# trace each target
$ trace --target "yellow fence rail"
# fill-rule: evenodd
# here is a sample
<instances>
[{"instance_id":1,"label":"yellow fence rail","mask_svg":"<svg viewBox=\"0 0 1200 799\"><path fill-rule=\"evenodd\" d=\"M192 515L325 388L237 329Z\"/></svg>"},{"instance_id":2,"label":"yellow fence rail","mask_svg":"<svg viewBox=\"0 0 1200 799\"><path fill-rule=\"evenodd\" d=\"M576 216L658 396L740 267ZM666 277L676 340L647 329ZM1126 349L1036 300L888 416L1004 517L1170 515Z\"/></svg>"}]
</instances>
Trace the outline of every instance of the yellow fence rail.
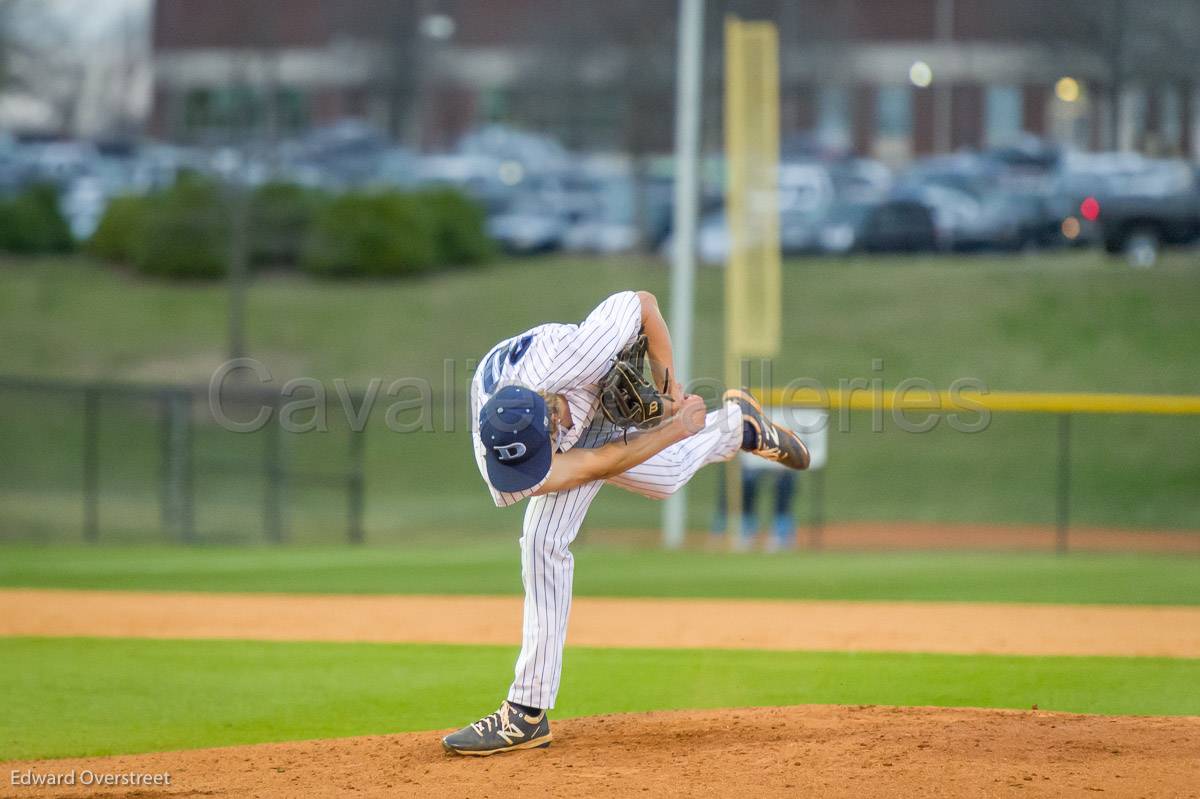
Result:
<instances>
[{"instance_id":1,"label":"yellow fence rail","mask_svg":"<svg viewBox=\"0 0 1200 799\"><path fill-rule=\"evenodd\" d=\"M1095 393L1070 393L943 391L932 392L919 388L899 391L888 389L861 388L838 390L805 387L796 389L776 388L768 392L754 391L759 400L776 407L804 407L824 409L942 411L976 412L980 411L1064 414L1127 414L1200 415L1200 396L1181 395Z\"/></svg>"},{"instance_id":2,"label":"yellow fence rail","mask_svg":"<svg viewBox=\"0 0 1200 799\"><path fill-rule=\"evenodd\" d=\"M831 410L882 411L917 411L927 413L1043 413L1057 416L1056 524L1056 550L1062 554L1068 550L1071 491L1071 421L1073 416L1083 414L1166 415L1200 415L1200 395L1177 395L1090 393L985 392L974 388L967 390L933 391L924 386L890 389L868 384L869 387L850 387L833 389L811 386L784 388L753 392L760 401L775 407L801 407ZM816 474L812 546L819 547L822 512L818 507L823 493L823 475Z\"/></svg>"}]
</instances>

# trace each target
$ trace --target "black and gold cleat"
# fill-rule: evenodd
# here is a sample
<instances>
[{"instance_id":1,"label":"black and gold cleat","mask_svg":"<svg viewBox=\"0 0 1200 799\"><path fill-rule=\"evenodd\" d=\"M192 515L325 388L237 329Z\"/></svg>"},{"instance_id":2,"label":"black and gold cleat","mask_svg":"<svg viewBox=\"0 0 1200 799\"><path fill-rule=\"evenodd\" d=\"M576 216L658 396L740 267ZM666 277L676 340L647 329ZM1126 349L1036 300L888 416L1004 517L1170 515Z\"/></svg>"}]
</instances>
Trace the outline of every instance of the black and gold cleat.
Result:
<instances>
[{"instance_id":1,"label":"black and gold cleat","mask_svg":"<svg viewBox=\"0 0 1200 799\"><path fill-rule=\"evenodd\" d=\"M505 700L497 711L443 738L442 743L447 753L474 756L486 756L498 753L525 749L548 747L552 739L546 711L542 709L537 716L528 716Z\"/></svg>"},{"instance_id":2,"label":"black and gold cleat","mask_svg":"<svg viewBox=\"0 0 1200 799\"><path fill-rule=\"evenodd\" d=\"M744 449L768 460L774 461L793 469L800 470L808 468L811 459L808 449L796 433L769 420L760 405L750 393L742 389L730 389L723 394L722 401L737 403L742 412L744 423L750 426L755 435L755 445Z\"/></svg>"}]
</instances>

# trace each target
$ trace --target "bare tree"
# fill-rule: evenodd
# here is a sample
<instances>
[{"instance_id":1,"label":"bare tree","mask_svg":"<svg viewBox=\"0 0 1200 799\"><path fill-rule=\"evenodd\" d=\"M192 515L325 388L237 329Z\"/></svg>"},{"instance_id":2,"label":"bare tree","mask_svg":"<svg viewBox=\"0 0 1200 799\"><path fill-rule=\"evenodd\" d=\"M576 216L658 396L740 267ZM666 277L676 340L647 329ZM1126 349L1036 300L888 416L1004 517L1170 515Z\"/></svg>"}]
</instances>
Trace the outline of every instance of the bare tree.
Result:
<instances>
[{"instance_id":1,"label":"bare tree","mask_svg":"<svg viewBox=\"0 0 1200 799\"><path fill-rule=\"evenodd\" d=\"M65 131L73 130L85 76L85 67L78 49L70 46L70 33L65 19L57 14L46 4L31 0L0 0L0 89L7 92L17 92L39 99L50 107L59 127Z\"/></svg>"}]
</instances>

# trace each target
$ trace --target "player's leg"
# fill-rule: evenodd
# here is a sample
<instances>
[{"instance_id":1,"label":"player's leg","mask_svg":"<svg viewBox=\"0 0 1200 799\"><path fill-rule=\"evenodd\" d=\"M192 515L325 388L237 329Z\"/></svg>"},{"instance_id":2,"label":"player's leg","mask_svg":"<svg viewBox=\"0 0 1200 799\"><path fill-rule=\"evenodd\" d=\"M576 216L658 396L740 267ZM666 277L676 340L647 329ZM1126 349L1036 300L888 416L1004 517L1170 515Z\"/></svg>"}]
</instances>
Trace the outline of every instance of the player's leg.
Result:
<instances>
[{"instance_id":1,"label":"player's leg","mask_svg":"<svg viewBox=\"0 0 1200 799\"><path fill-rule=\"evenodd\" d=\"M759 522L757 510L757 500L760 484L764 475L761 469L742 467L742 508L743 512L742 525L742 536L748 539L753 539L759 531Z\"/></svg>"},{"instance_id":2,"label":"player's leg","mask_svg":"<svg viewBox=\"0 0 1200 799\"><path fill-rule=\"evenodd\" d=\"M703 466L728 460L739 451L743 443L742 412L738 405L730 402L707 414L705 429L663 450L643 463L607 480L610 484L656 499L662 499L678 490Z\"/></svg>"},{"instance_id":3,"label":"player's leg","mask_svg":"<svg viewBox=\"0 0 1200 799\"><path fill-rule=\"evenodd\" d=\"M515 675L507 700L527 707L544 709L553 708L561 678L562 658L572 594L573 558L569 546L578 533L589 506L603 483L595 482L565 492L529 498L520 545L522 553L522 579L525 590L522 648L515 667Z\"/></svg>"},{"instance_id":4,"label":"player's leg","mask_svg":"<svg viewBox=\"0 0 1200 799\"><path fill-rule=\"evenodd\" d=\"M595 482L566 492L529 498L520 545L522 553L522 578L525 589L522 648L515 669L515 677L506 700L497 711L443 738L443 748L452 753L478 756L519 749L545 747L552 741L546 710L553 707L560 682L563 650L571 601L573 570L573 558L568 547L577 534L588 507L603 483Z\"/></svg>"},{"instance_id":5,"label":"player's leg","mask_svg":"<svg viewBox=\"0 0 1200 799\"><path fill-rule=\"evenodd\" d=\"M727 403L735 403L740 409L747 426L747 450L758 456L796 470L808 469L811 460L808 448L794 431L771 420L754 397L744 389L730 389L723 394L723 400Z\"/></svg>"},{"instance_id":6,"label":"player's leg","mask_svg":"<svg viewBox=\"0 0 1200 799\"><path fill-rule=\"evenodd\" d=\"M774 509L773 530L778 548L783 549L791 549L795 543L795 523L792 516L792 509L796 488L796 474L791 470L779 472L776 490L776 495Z\"/></svg>"}]
</instances>

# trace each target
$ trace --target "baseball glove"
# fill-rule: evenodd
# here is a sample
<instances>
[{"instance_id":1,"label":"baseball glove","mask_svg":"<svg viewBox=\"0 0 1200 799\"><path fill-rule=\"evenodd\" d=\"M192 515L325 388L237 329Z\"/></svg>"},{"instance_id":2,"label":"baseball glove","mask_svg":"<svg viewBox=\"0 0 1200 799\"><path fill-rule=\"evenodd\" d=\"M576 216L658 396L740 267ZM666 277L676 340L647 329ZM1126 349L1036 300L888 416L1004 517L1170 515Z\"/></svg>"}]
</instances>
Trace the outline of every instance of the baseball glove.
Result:
<instances>
[{"instance_id":1,"label":"baseball glove","mask_svg":"<svg viewBox=\"0 0 1200 799\"><path fill-rule=\"evenodd\" d=\"M611 369L601 382L600 388L601 408L606 419L619 428L647 429L659 423L665 415L666 405L663 395L645 375L645 360L648 344L645 334L639 334L637 338L618 354Z\"/></svg>"}]
</instances>

